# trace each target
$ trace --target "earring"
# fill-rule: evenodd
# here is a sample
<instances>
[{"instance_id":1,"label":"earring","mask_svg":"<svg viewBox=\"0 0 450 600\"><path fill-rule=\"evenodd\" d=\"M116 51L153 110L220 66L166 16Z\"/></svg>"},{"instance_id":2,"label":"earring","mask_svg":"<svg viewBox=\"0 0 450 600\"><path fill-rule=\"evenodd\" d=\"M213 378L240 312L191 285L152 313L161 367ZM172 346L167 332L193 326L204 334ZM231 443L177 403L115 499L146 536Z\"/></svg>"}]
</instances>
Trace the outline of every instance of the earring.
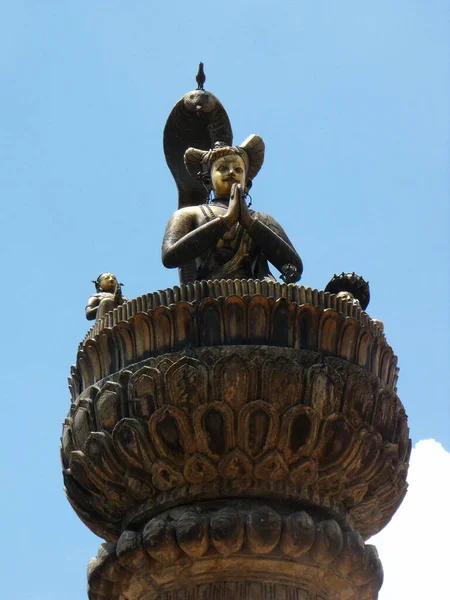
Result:
<instances>
[{"instance_id":1,"label":"earring","mask_svg":"<svg viewBox=\"0 0 450 600\"><path fill-rule=\"evenodd\" d=\"M209 172L205 172L201 174L201 180L203 185L208 189L211 187L211 177Z\"/></svg>"}]
</instances>

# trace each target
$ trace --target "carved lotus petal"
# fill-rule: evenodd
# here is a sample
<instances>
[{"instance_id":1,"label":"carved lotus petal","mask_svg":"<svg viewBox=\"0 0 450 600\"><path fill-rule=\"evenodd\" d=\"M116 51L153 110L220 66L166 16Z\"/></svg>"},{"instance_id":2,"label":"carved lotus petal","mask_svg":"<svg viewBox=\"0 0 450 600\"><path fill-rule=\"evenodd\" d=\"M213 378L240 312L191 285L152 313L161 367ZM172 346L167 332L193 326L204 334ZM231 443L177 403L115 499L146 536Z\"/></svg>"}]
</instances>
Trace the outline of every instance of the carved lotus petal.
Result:
<instances>
[{"instance_id":1,"label":"carved lotus petal","mask_svg":"<svg viewBox=\"0 0 450 600\"><path fill-rule=\"evenodd\" d=\"M320 522L317 526L315 540L311 550L311 556L315 562L322 564L326 564L336 557L341 552L343 545L343 536L342 531L338 524L335 520L327 520Z\"/></svg>"},{"instance_id":2,"label":"carved lotus petal","mask_svg":"<svg viewBox=\"0 0 450 600\"><path fill-rule=\"evenodd\" d=\"M175 538L175 534L170 523L162 518L155 518L148 522L143 531L143 544L145 549L150 556L156 560L165 564L170 564L177 559L180 554L180 550Z\"/></svg>"},{"instance_id":3,"label":"carved lotus petal","mask_svg":"<svg viewBox=\"0 0 450 600\"><path fill-rule=\"evenodd\" d=\"M307 406L303 405L298 405L284 413L282 421L282 429L280 439L282 443L283 455L288 464L295 462L304 456L309 456L316 442L319 429L320 421L314 410Z\"/></svg>"},{"instance_id":4,"label":"carved lotus petal","mask_svg":"<svg viewBox=\"0 0 450 600\"><path fill-rule=\"evenodd\" d=\"M280 413L291 406L301 401L301 395L303 383L303 369L291 361L281 356L281 358L266 360L263 366L261 375L262 381L262 398L275 406Z\"/></svg>"},{"instance_id":5,"label":"carved lotus petal","mask_svg":"<svg viewBox=\"0 0 450 600\"><path fill-rule=\"evenodd\" d=\"M111 595L113 588L113 582L105 580L102 576L103 570L108 562L115 560L114 545L107 543L100 545L99 553L97 557L90 560L88 564L87 573L88 584L90 592L94 592L100 595L107 597Z\"/></svg>"},{"instance_id":6,"label":"carved lotus petal","mask_svg":"<svg viewBox=\"0 0 450 600\"><path fill-rule=\"evenodd\" d=\"M136 477L128 476L126 479L126 483L134 498L138 500L146 500L154 495L154 489L152 485L148 482Z\"/></svg>"},{"instance_id":7,"label":"carved lotus petal","mask_svg":"<svg viewBox=\"0 0 450 600\"><path fill-rule=\"evenodd\" d=\"M348 506L353 506L361 503L368 490L368 484L365 482L358 482L344 489L341 497L342 501Z\"/></svg>"},{"instance_id":8,"label":"carved lotus petal","mask_svg":"<svg viewBox=\"0 0 450 600\"><path fill-rule=\"evenodd\" d=\"M319 462L321 469L328 469L345 461L348 456L354 452L356 440L353 432L349 423L345 416L339 413L333 413L326 418L322 426L320 435L317 446L315 451L318 457Z\"/></svg>"},{"instance_id":9,"label":"carved lotus petal","mask_svg":"<svg viewBox=\"0 0 450 600\"><path fill-rule=\"evenodd\" d=\"M227 301L224 307L224 316L225 334L227 343L236 344L240 344L244 343L247 335L247 328L246 305L243 299L236 295L232 295L227 298Z\"/></svg>"},{"instance_id":10,"label":"carved lotus petal","mask_svg":"<svg viewBox=\"0 0 450 600\"><path fill-rule=\"evenodd\" d=\"M297 486L310 485L314 484L318 478L318 469L317 462L313 459L302 459L292 467L291 467L289 475L290 480Z\"/></svg>"},{"instance_id":11,"label":"carved lotus petal","mask_svg":"<svg viewBox=\"0 0 450 600\"><path fill-rule=\"evenodd\" d=\"M352 572L352 577L357 585L362 586L367 585L374 589L381 587L383 580L383 571L376 547L372 545L366 545L365 548L362 568L353 573Z\"/></svg>"},{"instance_id":12,"label":"carved lotus petal","mask_svg":"<svg viewBox=\"0 0 450 600\"><path fill-rule=\"evenodd\" d=\"M207 392L207 371L204 365L198 360L188 357L183 357L170 367L165 375L165 381L172 403L177 404L184 408L187 407L192 408L206 402Z\"/></svg>"},{"instance_id":13,"label":"carved lotus petal","mask_svg":"<svg viewBox=\"0 0 450 600\"><path fill-rule=\"evenodd\" d=\"M291 515L286 519L283 530L280 546L282 551L289 556L296 558L300 557L308 551L314 542L315 538L315 525L312 519L306 512L302 511Z\"/></svg>"},{"instance_id":14,"label":"carved lotus petal","mask_svg":"<svg viewBox=\"0 0 450 600\"><path fill-rule=\"evenodd\" d=\"M96 494L101 493L95 481L95 475L89 467L84 453L80 451L73 451L70 456L70 474L81 486L90 492Z\"/></svg>"},{"instance_id":15,"label":"carved lotus petal","mask_svg":"<svg viewBox=\"0 0 450 600\"><path fill-rule=\"evenodd\" d=\"M244 539L244 524L238 511L232 508L226 508L217 512L211 519L211 537L214 545L220 554L227 556L237 552L241 549Z\"/></svg>"},{"instance_id":16,"label":"carved lotus petal","mask_svg":"<svg viewBox=\"0 0 450 600\"><path fill-rule=\"evenodd\" d=\"M155 346L160 347L163 353L170 352L173 344L173 314L166 306L158 306L153 312L151 316L151 322L154 333Z\"/></svg>"},{"instance_id":17,"label":"carved lotus petal","mask_svg":"<svg viewBox=\"0 0 450 600\"><path fill-rule=\"evenodd\" d=\"M270 479L277 480L283 479L288 475L289 471L283 459L278 451L271 451L261 458L256 464L254 470L254 474L257 479L266 480Z\"/></svg>"},{"instance_id":18,"label":"carved lotus petal","mask_svg":"<svg viewBox=\"0 0 450 600\"><path fill-rule=\"evenodd\" d=\"M251 511L248 517L247 529L248 541L248 546L251 551L256 554L266 554L272 551L278 543L281 532L281 519L277 512L266 506L262 506Z\"/></svg>"},{"instance_id":19,"label":"carved lotus petal","mask_svg":"<svg viewBox=\"0 0 450 600\"><path fill-rule=\"evenodd\" d=\"M249 457L241 450L237 448L222 458L218 465L218 469L219 473L223 478L232 480L237 479L247 478L251 476L253 471L253 463Z\"/></svg>"},{"instance_id":20,"label":"carved lotus petal","mask_svg":"<svg viewBox=\"0 0 450 600\"><path fill-rule=\"evenodd\" d=\"M317 488L319 493L329 495L336 495L342 492L345 482L345 474L342 469L338 467L334 467L334 468L324 473L320 478L317 484Z\"/></svg>"},{"instance_id":21,"label":"carved lotus petal","mask_svg":"<svg viewBox=\"0 0 450 600\"><path fill-rule=\"evenodd\" d=\"M238 420L238 438L240 447L244 449L248 455L254 458L259 458L267 451L273 449L276 445L279 427L279 417L277 412L273 406L265 401L258 400L245 405L240 412Z\"/></svg>"},{"instance_id":22,"label":"carved lotus petal","mask_svg":"<svg viewBox=\"0 0 450 600\"><path fill-rule=\"evenodd\" d=\"M188 512L177 521L176 531L178 542L183 551L189 556L193 558L198 558L204 555L208 548L209 544L208 524L204 517L196 513Z\"/></svg>"},{"instance_id":23,"label":"carved lotus petal","mask_svg":"<svg viewBox=\"0 0 450 600\"><path fill-rule=\"evenodd\" d=\"M378 505L379 503L377 499L373 497L358 505L351 509L349 514L357 525L361 520L365 523L371 523L375 519L378 514Z\"/></svg>"},{"instance_id":24,"label":"carved lotus petal","mask_svg":"<svg viewBox=\"0 0 450 600\"><path fill-rule=\"evenodd\" d=\"M103 578L109 581L114 582L120 582L127 574L127 572L122 566L118 560L114 560L109 563L108 561L104 566L102 570L102 574Z\"/></svg>"},{"instance_id":25,"label":"carved lotus petal","mask_svg":"<svg viewBox=\"0 0 450 600\"><path fill-rule=\"evenodd\" d=\"M68 458L71 452L75 450L72 431L72 418L66 418L63 426L63 430L61 440L61 458L64 468L68 468Z\"/></svg>"},{"instance_id":26,"label":"carved lotus petal","mask_svg":"<svg viewBox=\"0 0 450 600\"><path fill-rule=\"evenodd\" d=\"M154 413L149 422L149 428L150 438L160 456L169 458L178 464L183 465L185 461L185 452L192 450L193 444L191 426L190 420L186 412L174 406L165 406Z\"/></svg>"},{"instance_id":27,"label":"carved lotus petal","mask_svg":"<svg viewBox=\"0 0 450 600\"><path fill-rule=\"evenodd\" d=\"M224 403L218 402L212 402L205 406L202 406L196 409L193 415L194 431L198 449L213 459L216 460L222 457L235 445L234 434L234 417L232 409Z\"/></svg>"},{"instance_id":28,"label":"carved lotus petal","mask_svg":"<svg viewBox=\"0 0 450 600\"><path fill-rule=\"evenodd\" d=\"M159 406L161 402L161 372L155 368L143 367L133 374L129 382L128 395L131 400L130 409L131 414L137 418L148 420Z\"/></svg>"},{"instance_id":29,"label":"carved lotus petal","mask_svg":"<svg viewBox=\"0 0 450 600\"><path fill-rule=\"evenodd\" d=\"M70 483L70 477L66 482L66 488L70 497L72 497L83 506L87 506L91 503L103 513L108 512L112 512L124 510L126 506L126 498L123 493L123 489L100 476L97 470L94 470L84 454L78 450L71 453L70 466L70 473L82 487L89 490L91 496L84 499L79 493L80 488L74 488ZM105 505L105 498L107 498L107 504Z\"/></svg>"},{"instance_id":30,"label":"carved lotus petal","mask_svg":"<svg viewBox=\"0 0 450 600\"><path fill-rule=\"evenodd\" d=\"M85 452L91 463L95 467L96 473L106 481L114 483L120 483L124 473L124 468L120 463L114 449L111 436L107 434L99 432L93 432L88 437L85 444Z\"/></svg>"},{"instance_id":31,"label":"carved lotus petal","mask_svg":"<svg viewBox=\"0 0 450 600\"><path fill-rule=\"evenodd\" d=\"M336 569L342 574L345 575L361 568L363 564L365 549L365 544L359 532L355 531L350 531L343 534L343 548L338 558L334 561Z\"/></svg>"},{"instance_id":32,"label":"carved lotus petal","mask_svg":"<svg viewBox=\"0 0 450 600\"><path fill-rule=\"evenodd\" d=\"M185 480L181 472L167 461L165 460L160 460L155 462L153 469L153 476L152 480L155 487L161 490L169 490L175 487L179 487L185 484Z\"/></svg>"},{"instance_id":33,"label":"carved lotus petal","mask_svg":"<svg viewBox=\"0 0 450 600\"><path fill-rule=\"evenodd\" d=\"M247 363L237 356L232 356L218 361L214 367L214 379L217 396L234 410L239 412L248 400L251 388L254 383L255 377L254 368L251 363Z\"/></svg>"},{"instance_id":34,"label":"carved lotus petal","mask_svg":"<svg viewBox=\"0 0 450 600\"><path fill-rule=\"evenodd\" d=\"M72 433L79 448L83 447L83 445L93 428L92 418L89 411L86 407L80 406L76 411L73 420Z\"/></svg>"},{"instance_id":35,"label":"carved lotus petal","mask_svg":"<svg viewBox=\"0 0 450 600\"><path fill-rule=\"evenodd\" d=\"M124 461L132 468L151 472L152 464L152 460L154 456L147 440L145 429L140 422L134 419L125 418L120 421L114 429L112 437L116 448Z\"/></svg>"},{"instance_id":36,"label":"carved lotus petal","mask_svg":"<svg viewBox=\"0 0 450 600\"><path fill-rule=\"evenodd\" d=\"M99 421L103 429L111 433L116 423L120 420L122 387L118 383L108 382L102 390L100 391L95 400L96 413L98 421Z\"/></svg>"},{"instance_id":37,"label":"carved lotus petal","mask_svg":"<svg viewBox=\"0 0 450 600\"><path fill-rule=\"evenodd\" d=\"M193 454L186 463L184 470L184 474L187 480L192 483L195 484L205 483L214 480L217 476L217 469L207 457L201 454Z\"/></svg>"},{"instance_id":38,"label":"carved lotus petal","mask_svg":"<svg viewBox=\"0 0 450 600\"><path fill-rule=\"evenodd\" d=\"M314 365L308 370L306 378L308 383L307 386L307 397L312 407L321 418L338 410L341 400L343 388L343 382L338 372L328 363L323 364Z\"/></svg>"},{"instance_id":39,"label":"carved lotus petal","mask_svg":"<svg viewBox=\"0 0 450 600\"><path fill-rule=\"evenodd\" d=\"M142 546L142 533L126 530L125 530L120 537L117 543L116 552L120 564L125 568L132 571L138 570L144 566L149 562L149 558Z\"/></svg>"}]
</instances>

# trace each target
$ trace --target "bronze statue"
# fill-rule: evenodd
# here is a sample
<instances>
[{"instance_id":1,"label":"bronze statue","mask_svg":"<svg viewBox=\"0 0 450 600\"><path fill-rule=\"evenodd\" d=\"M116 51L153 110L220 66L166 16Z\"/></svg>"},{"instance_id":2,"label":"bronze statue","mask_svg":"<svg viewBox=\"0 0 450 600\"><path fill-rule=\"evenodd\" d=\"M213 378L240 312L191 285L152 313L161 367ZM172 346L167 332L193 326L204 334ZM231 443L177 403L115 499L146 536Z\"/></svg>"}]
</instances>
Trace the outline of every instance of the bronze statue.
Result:
<instances>
[{"instance_id":1,"label":"bronze statue","mask_svg":"<svg viewBox=\"0 0 450 600\"><path fill-rule=\"evenodd\" d=\"M284 231L277 221L268 215L249 210L246 198L253 179L259 171L264 159L264 142L258 135L250 135L241 146L231 146L216 141L214 148L208 151L192 148L186 150L184 158L186 168L193 179L201 182L209 194L214 193L213 199L204 204L182 207L172 215L167 225L162 246L162 262L168 268L180 267L182 282L207 279L238 279L249 278L276 281L269 269L268 260L280 271L284 282L295 282L299 280L303 269L302 262Z\"/></svg>"},{"instance_id":2,"label":"bronze statue","mask_svg":"<svg viewBox=\"0 0 450 600\"><path fill-rule=\"evenodd\" d=\"M96 289L96 293L89 297L85 312L87 320L98 320L112 310L128 300L122 294L121 287L123 284L118 282L116 277L111 273L101 273L97 279L92 281Z\"/></svg>"},{"instance_id":3,"label":"bronze statue","mask_svg":"<svg viewBox=\"0 0 450 600\"><path fill-rule=\"evenodd\" d=\"M346 273L342 272L340 275L335 274L326 286L324 291L335 294L338 299L350 301L359 306L365 311L366 310L370 300L370 291L369 282L364 280L364 278L353 272L351 273Z\"/></svg>"},{"instance_id":4,"label":"bronze statue","mask_svg":"<svg viewBox=\"0 0 450 600\"><path fill-rule=\"evenodd\" d=\"M370 293L369 282L367 282L360 276L354 273L342 273L338 275L334 275L325 288L325 292L336 294L336 298L345 301L350 302L359 307L364 311L366 310L370 300ZM383 332L385 326L381 320L372 318L372 322Z\"/></svg>"}]
</instances>

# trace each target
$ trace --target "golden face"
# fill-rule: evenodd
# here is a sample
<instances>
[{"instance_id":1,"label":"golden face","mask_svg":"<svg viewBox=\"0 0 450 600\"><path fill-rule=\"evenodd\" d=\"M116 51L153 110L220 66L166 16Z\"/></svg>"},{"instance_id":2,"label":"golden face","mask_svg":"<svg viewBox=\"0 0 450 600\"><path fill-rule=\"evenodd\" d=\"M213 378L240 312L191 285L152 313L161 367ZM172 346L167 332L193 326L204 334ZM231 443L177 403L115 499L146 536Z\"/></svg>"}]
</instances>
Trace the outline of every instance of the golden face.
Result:
<instances>
[{"instance_id":1,"label":"golden face","mask_svg":"<svg viewBox=\"0 0 450 600\"><path fill-rule=\"evenodd\" d=\"M214 193L216 197L229 197L232 185L235 183L241 184L243 189L245 186L245 164L243 159L238 155L226 155L216 160L211 167L211 180Z\"/></svg>"},{"instance_id":2,"label":"golden face","mask_svg":"<svg viewBox=\"0 0 450 600\"><path fill-rule=\"evenodd\" d=\"M348 301L353 301L354 299L353 295L349 292L345 291L342 291L337 294L336 293L336 298L341 300Z\"/></svg>"},{"instance_id":3,"label":"golden face","mask_svg":"<svg viewBox=\"0 0 450 600\"><path fill-rule=\"evenodd\" d=\"M346 301L350 301L359 306L360 304L358 300L354 298L354 297L350 292L346 291L340 291L336 296L336 298L342 300Z\"/></svg>"},{"instance_id":4,"label":"golden face","mask_svg":"<svg viewBox=\"0 0 450 600\"><path fill-rule=\"evenodd\" d=\"M117 284L117 280L115 276L111 273L103 273L99 279L99 285L102 289L103 291L108 292L114 292L116 288Z\"/></svg>"}]
</instances>

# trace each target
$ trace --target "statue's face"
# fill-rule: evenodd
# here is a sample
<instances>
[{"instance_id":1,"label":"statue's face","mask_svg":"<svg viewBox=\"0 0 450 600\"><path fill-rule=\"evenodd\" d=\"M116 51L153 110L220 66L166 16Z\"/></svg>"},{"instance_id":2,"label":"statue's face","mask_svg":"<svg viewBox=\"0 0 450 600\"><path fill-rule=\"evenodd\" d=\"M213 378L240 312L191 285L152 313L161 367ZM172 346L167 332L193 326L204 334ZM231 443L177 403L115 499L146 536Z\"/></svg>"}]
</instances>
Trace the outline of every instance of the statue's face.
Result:
<instances>
[{"instance_id":1,"label":"statue's face","mask_svg":"<svg viewBox=\"0 0 450 600\"><path fill-rule=\"evenodd\" d=\"M105 273L103 274L102 274L99 280L99 284L103 291L108 292L114 292L117 285L117 280L115 276L111 273Z\"/></svg>"},{"instance_id":2,"label":"statue's face","mask_svg":"<svg viewBox=\"0 0 450 600\"><path fill-rule=\"evenodd\" d=\"M358 300L354 298L354 297L350 292L346 291L340 291L336 296L337 299L340 299L346 301L351 301L359 306L360 304Z\"/></svg>"},{"instance_id":3,"label":"statue's face","mask_svg":"<svg viewBox=\"0 0 450 600\"><path fill-rule=\"evenodd\" d=\"M238 155L226 155L216 160L211 167L211 181L215 196L220 196L222 197L230 195L232 185L235 183L241 184L243 189L245 186L245 164L243 159Z\"/></svg>"}]
</instances>

